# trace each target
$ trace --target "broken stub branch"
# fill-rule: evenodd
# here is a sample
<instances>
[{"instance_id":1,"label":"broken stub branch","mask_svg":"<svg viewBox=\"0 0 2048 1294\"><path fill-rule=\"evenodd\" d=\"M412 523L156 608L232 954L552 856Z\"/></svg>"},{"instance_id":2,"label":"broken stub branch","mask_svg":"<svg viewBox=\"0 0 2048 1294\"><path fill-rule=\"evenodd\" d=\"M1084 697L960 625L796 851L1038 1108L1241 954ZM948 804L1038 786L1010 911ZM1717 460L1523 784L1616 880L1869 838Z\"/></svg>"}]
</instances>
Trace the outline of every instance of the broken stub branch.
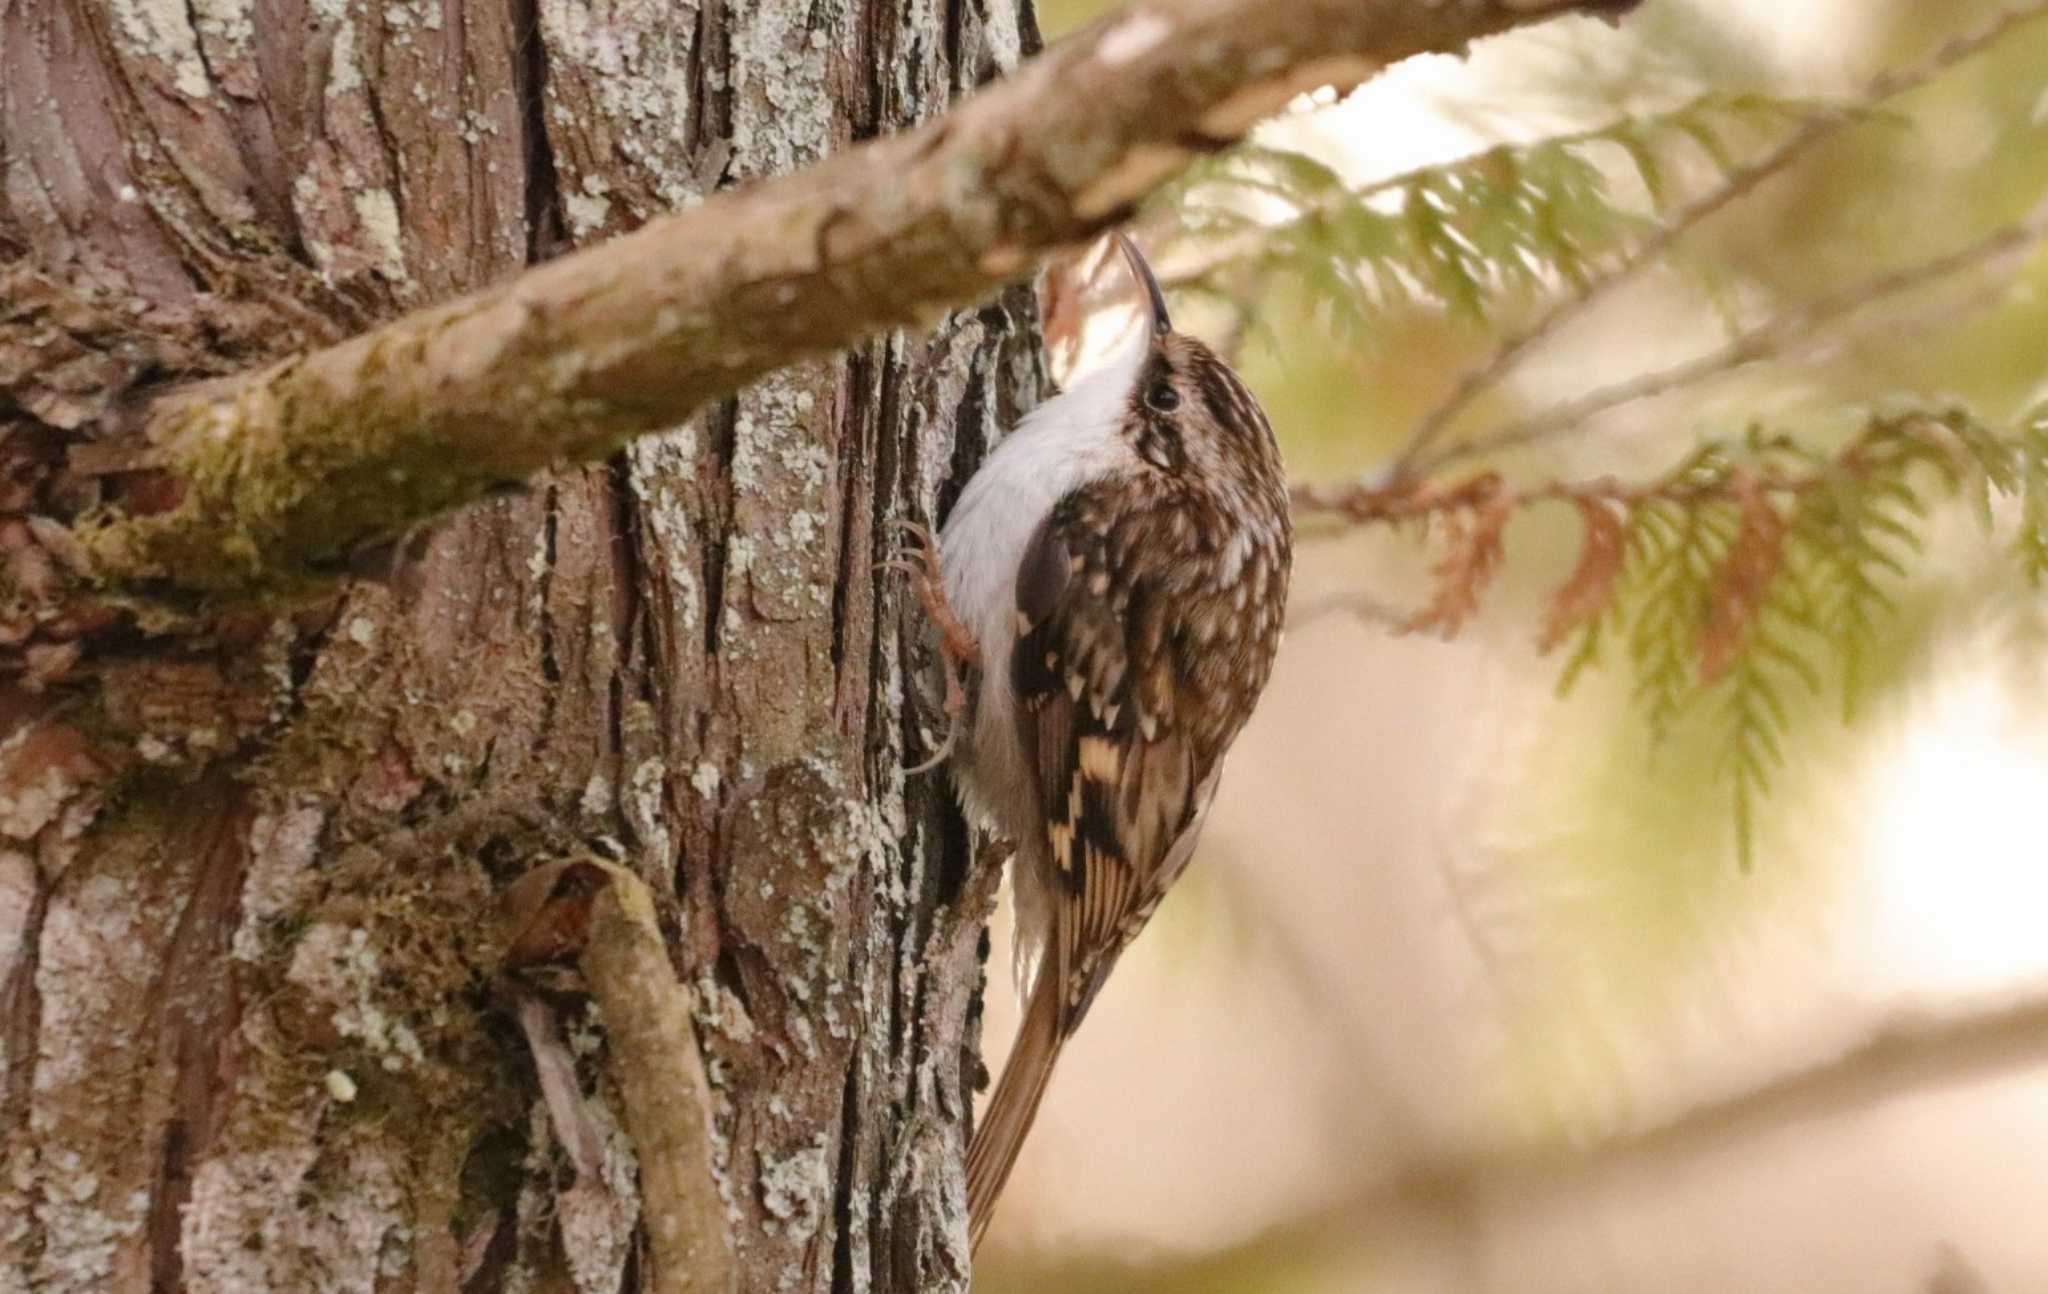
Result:
<instances>
[{"instance_id":1,"label":"broken stub branch","mask_svg":"<svg viewBox=\"0 0 2048 1294\"><path fill-rule=\"evenodd\" d=\"M165 402L149 416L150 457L180 483L179 504L157 515L105 517L80 533L92 575L116 590L163 590L246 597L345 570L350 553L395 537L415 523L556 464L602 458L632 436L663 430L768 371L896 327L920 327L1030 271L1043 255L1111 226L1194 156L1229 145L1300 92L1329 84L1348 90L1391 62L1566 12L1620 13L1635 0L1197 0L1169 8L1138 5L1057 46L922 129L856 147L805 171L728 194L466 297L418 311L351 340Z\"/></svg>"},{"instance_id":2,"label":"broken stub branch","mask_svg":"<svg viewBox=\"0 0 2048 1294\"><path fill-rule=\"evenodd\" d=\"M622 1108L618 1117L637 1158L641 1216L653 1257L652 1289L664 1294L728 1294L734 1287L735 1260L712 1147L712 1097L695 1030L692 994L675 976L648 886L624 867L591 857L549 863L526 874L505 895L508 971L574 957L604 1025L609 1065ZM601 1142L551 1011L536 997L524 996L519 1011L552 1120L578 1174L577 1191L604 1191Z\"/></svg>"}]
</instances>

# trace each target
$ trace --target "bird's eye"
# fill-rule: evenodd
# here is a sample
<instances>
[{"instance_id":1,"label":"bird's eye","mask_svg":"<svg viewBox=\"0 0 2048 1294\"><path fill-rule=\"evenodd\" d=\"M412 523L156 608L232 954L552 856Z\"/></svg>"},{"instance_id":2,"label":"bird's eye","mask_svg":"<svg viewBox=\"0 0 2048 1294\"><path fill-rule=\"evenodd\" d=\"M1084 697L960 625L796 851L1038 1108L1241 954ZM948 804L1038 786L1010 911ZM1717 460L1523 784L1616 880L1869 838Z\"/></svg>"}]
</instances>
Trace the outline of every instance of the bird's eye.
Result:
<instances>
[{"instance_id":1,"label":"bird's eye","mask_svg":"<svg viewBox=\"0 0 2048 1294\"><path fill-rule=\"evenodd\" d=\"M1162 380L1153 384L1148 390L1145 397L1147 405L1156 412L1169 413L1177 409L1181 403L1181 398L1177 390L1168 381Z\"/></svg>"}]
</instances>

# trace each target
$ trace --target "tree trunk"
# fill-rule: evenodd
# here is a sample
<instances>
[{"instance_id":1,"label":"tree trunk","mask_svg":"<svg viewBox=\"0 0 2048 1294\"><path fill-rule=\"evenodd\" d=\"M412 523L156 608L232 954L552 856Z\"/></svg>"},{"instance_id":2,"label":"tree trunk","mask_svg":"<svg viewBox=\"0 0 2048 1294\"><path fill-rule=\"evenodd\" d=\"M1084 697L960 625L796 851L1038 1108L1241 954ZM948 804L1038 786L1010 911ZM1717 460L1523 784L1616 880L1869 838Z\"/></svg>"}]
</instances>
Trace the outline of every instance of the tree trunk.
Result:
<instances>
[{"instance_id":1,"label":"tree trunk","mask_svg":"<svg viewBox=\"0 0 2048 1294\"><path fill-rule=\"evenodd\" d=\"M680 1219L697 1245L723 1213L743 1290L965 1289L962 1142L974 1082L982 930L992 890L940 780L901 772L925 748L908 680L925 653L919 620L873 562L892 545L886 519L936 515L943 491L1038 390L1038 351L1029 292L782 374L596 470L565 471L431 527L344 586L284 608L135 600L51 616L34 596L68 560L63 529L102 504L160 508L167 486L133 438L138 397L328 341L672 208L926 118L1036 45L1028 0L825 0L802 6L765 0L0 0L0 821L0 1290L625 1290L682 1288L656 1224L646 1119L704 1123L625 1064L624 1023L600 1019L573 964L602 869L550 870L548 892L499 917L514 882L560 860L611 858L647 884L706 1068L723 1209Z\"/></svg>"}]
</instances>

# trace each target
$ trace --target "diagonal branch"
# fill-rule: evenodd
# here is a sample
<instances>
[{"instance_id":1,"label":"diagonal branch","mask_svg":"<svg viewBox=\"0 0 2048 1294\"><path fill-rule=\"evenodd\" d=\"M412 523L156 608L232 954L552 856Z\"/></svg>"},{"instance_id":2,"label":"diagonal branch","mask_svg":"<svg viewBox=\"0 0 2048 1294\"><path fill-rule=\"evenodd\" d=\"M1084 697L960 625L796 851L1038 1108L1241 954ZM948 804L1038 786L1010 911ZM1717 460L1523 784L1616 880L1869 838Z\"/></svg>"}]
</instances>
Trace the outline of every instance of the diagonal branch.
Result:
<instances>
[{"instance_id":1,"label":"diagonal branch","mask_svg":"<svg viewBox=\"0 0 2048 1294\"><path fill-rule=\"evenodd\" d=\"M1636 0L1202 0L1179 6L1139 5L1037 58L1003 82L921 129L852 149L804 172L732 193L488 289L160 408L147 427L158 458L183 484L182 501L168 513L110 520L83 536L97 576L114 586L246 595L318 577L353 550L556 463L600 459L634 436L663 429L770 370L895 327L919 326L1030 271L1041 256L1104 230L1195 155L1225 146L1305 88L1356 85L1389 63L1564 12L1621 13Z\"/></svg>"},{"instance_id":2,"label":"diagonal branch","mask_svg":"<svg viewBox=\"0 0 2048 1294\"><path fill-rule=\"evenodd\" d=\"M1715 351L1598 389L1502 428L1424 456L1414 466L1419 475L1427 475L1449 464L1549 441L1578 430L1597 415L1759 362L1781 358L1789 348L1829 325L1873 305L2028 250L2048 237L2048 206L2028 217L2000 228L1972 244L1858 282L1740 332Z\"/></svg>"}]
</instances>

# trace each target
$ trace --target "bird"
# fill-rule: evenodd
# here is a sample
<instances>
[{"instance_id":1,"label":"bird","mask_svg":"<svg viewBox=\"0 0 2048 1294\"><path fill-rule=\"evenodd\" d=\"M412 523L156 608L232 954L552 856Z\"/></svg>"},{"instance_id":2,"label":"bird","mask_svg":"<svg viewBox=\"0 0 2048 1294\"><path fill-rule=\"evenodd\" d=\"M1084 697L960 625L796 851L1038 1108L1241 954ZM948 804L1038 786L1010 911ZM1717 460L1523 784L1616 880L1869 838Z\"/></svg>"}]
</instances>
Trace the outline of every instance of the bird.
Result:
<instances>
[{"instance_id":1,"label":"bird","mask_svg":"<svg viewBox=\"0 0 2048 1294\"><path fill-rule=\"evenodd\" d=\"M1100 368L1036 407L992 450L961 491L937 539L918 529L902 563L939 634L954 727L941 750L968 818L1014 845L1015 976L1024 1000L1018 1038L968 1147L969 1242L977 1250L1060 1056L1123 953L1188 863L1218 785L1224 758L1269 682L1280 642L1292 561L1292 535L1283 462L1267 415L1232 367L1200 340L1173 329L1160 283L1133 241L1113 235L1141 292L1140 328Z\"/></svg>"}]
</instances>

